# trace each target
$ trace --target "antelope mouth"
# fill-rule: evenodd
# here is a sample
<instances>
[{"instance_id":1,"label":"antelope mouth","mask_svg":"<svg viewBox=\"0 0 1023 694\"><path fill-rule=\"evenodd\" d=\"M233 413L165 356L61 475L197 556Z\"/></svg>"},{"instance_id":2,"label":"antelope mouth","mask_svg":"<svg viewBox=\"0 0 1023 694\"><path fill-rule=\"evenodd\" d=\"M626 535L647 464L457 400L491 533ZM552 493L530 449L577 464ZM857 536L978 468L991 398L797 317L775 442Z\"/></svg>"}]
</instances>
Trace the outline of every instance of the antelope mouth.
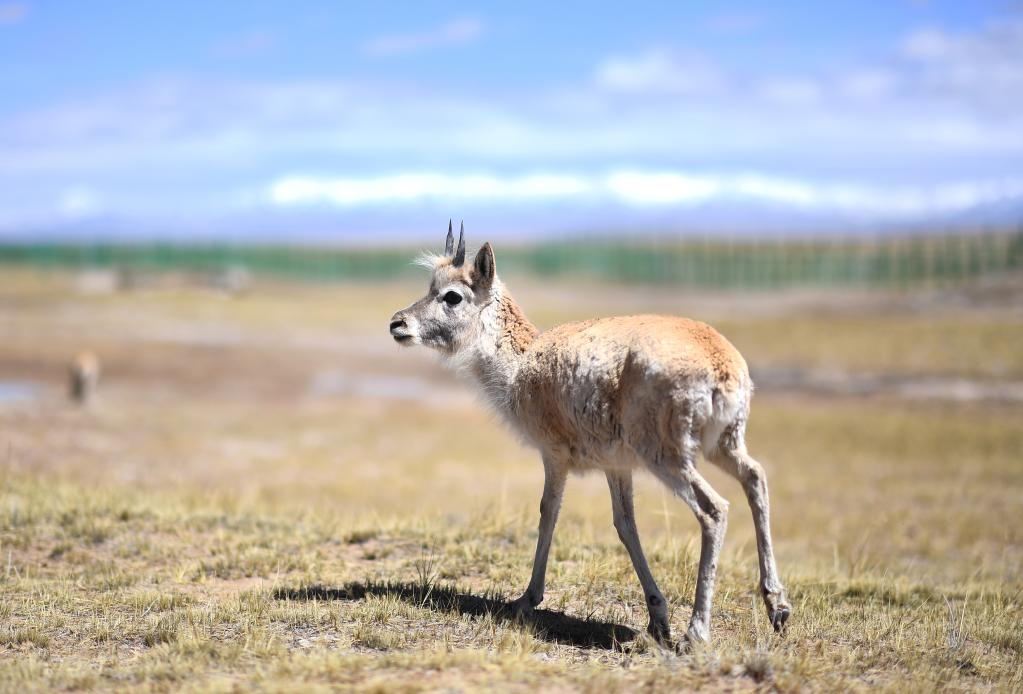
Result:
<instances>
[{"instance_id":1,"label":"antelope mouth","mask_svg":"<svg viewBox=\"0 0 1023 694\"><path fill-rule=\"evenodd\" d=\"M404 344L410 341L413 336L409 334L392 334L393 338L396 342L400 344Z\"/></svg>"}]
</instances>

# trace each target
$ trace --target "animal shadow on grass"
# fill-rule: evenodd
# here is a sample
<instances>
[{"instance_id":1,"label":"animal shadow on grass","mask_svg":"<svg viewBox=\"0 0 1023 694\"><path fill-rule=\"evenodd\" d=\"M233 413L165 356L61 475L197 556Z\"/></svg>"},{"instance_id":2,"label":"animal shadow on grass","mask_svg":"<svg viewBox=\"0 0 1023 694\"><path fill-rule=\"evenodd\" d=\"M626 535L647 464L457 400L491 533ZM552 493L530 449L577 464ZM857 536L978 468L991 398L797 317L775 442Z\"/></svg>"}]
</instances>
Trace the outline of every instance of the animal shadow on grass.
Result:
<instances>
[{"instance_id":1,"label":"animal shadow on grass","mask_svg":"<svg viewBox=\"0 0 1023 694\"><path fill-rule=\"evenodd\" d=\"M339 587L328 587L317 585L299 588L278 588L273 595L276 600L362 600L370 596L392 596L414 605L440 611L480 617L490 615L505 622L517 621L509 602L494 594L481 596L461 592L452 587L406 582L351 582ZM526 621L535 627L538 637L549 642L583 648L594 648L612 650L620 649L622 645L635 639L639 633L623 625L591 619L581 619L547 609L536 609Z\"/></svg>"}]
</instances>

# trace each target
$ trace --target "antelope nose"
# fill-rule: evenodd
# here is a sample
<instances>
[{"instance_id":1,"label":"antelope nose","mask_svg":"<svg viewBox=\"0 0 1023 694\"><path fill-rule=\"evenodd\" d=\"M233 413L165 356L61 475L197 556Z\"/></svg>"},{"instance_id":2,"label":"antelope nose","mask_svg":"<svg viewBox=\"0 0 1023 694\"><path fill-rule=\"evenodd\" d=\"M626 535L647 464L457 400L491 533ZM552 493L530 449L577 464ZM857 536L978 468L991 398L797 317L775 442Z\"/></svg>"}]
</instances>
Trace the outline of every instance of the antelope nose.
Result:
<instances>
[{"instance_id":1,"label":"antelope nose","mask_svg":"<svg viewBox=\"0 0 1023 694\"><path fill-rule=\"evenodd\" d=\"M395 335L397 331L403 328L408 328L405 319L394 317L389 324L389 328L392 335Z\"/></svg>"}]
</instances>

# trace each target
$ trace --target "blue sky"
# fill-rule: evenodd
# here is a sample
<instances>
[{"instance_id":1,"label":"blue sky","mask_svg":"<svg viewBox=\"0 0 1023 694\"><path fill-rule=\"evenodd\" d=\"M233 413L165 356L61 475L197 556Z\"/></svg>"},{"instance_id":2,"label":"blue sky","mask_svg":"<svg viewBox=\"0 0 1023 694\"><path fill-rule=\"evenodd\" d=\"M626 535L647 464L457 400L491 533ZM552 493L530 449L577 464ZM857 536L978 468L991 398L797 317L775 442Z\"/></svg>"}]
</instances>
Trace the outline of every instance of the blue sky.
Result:
<instances>
[{"instance_id":1,"label":"blue sky","mask_svg":"<svg viewBox=\"0 0 1023 694\"><path fill-rule=\"evenodd\" d=\"M460 216L496 234L532 234L603 228L789 228L945 223L985 210L1019 212L1023 198L1023 7L1013 2L896 0L880 3L634 3L614 12L591 2L515 4L246 2L196 3L0 2L0 236L24 238L52 234L266 237L406 238Z\"/></svg>"}]
</instances>

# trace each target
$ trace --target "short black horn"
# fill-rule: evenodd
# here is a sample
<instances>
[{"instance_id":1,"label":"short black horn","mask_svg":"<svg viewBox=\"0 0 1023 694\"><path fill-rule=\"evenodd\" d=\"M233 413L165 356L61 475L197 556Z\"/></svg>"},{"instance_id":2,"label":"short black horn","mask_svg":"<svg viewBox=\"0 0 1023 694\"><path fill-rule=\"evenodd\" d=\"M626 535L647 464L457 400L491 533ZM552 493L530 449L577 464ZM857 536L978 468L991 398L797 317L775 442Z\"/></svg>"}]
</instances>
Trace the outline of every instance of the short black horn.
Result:
<instances>
[{"instance_id":1,"label":"short black horn","mask_svg":"<svg viewBox=\"0 0 1023 694\"><path fill-rule=\"evenodd\" d=\"M449 218L449 227L447 233L445 245L445 255L449 257L453 255L454 247L453 230L452 226L452 222Z\"/></svg>"},{"instance_id":2,"label":"short black horn","mask_svg":"<svg viewBox=\"0 0 1023 694\"><path fill-rule=\"evenodd\" d=\"M452 262L455 267L459 267L463 265L465 258L464 222L461 223L460 233L457 248Z\"/></svg>"}]
</instances>

